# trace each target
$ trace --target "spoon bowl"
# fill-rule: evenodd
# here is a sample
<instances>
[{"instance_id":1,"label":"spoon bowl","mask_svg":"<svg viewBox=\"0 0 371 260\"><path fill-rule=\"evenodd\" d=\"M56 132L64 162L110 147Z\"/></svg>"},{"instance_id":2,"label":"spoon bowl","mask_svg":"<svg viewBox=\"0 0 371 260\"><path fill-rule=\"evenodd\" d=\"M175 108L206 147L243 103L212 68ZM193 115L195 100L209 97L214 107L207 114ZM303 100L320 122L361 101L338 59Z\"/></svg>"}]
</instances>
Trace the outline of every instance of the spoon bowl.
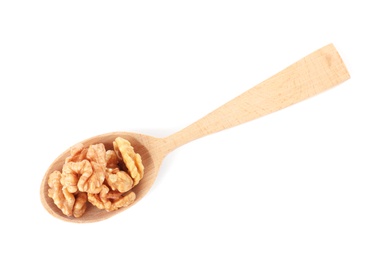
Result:
<instances>
[{"instance_id":1,"label":"spoon bowl","mask_svg":"<svg viewBox=\"0 0 371 260\"><path fill-rule=\"evenodd\" d=\"M69 217L63 214L59 208L54 203L52 199L48 197L48 177L54 170L62 168L66 158L71 154L69 149L62 153L50 166L47 170L41 185L41 201L47 211L54 216L65 221L80 222L93 222L103 220L121 212L131 207L142 198L149 190L156 179L160 165L165 155L166 148L164 140L150 136L136 133L126 132L114 132L100 135L85 140L81 142L86 148L87 146L98 143L103 143L107 149L113 149L113 142L117 137L121 137L129 141L134 148L135 151L141 155L142 160L145 170L145 174L139 184L132 189L136 195L136 199L134 203L129 206L115 211L107 212L91 205L90 203L87 204L88 208L83 216L79 218Z\"/></svg>"},{"instance_id":2,"label":"spoon bowl","mask_svg":"<svg viewBox=\"0 0 371 260\"><path fill-rule=\"evenodd\" d=\"M66 217L48 196L48 178L53 171L62 169L65 159L70 153L69 149L62 153L50 166L47 170L42 181L40 190L41 202L48 212L59 219L70 222L83 223L100 221L111 217L133 206L145 196L155 181L162 162L165 156L176 148L196 139L233 127L269 114L295 104L325 91L351 78L341 58L333 44L329 44L303 58L271 77L233 99L187 127L165 138L158 138L142 134L126 132L114 132L93 137L80 142L86 147L92 144L103 143L107 149L113 149L113 142L118 136L128 140L134 148L135 152L140 154L144 167L144 177L133 189L136 194L136 201L129 206L115 211L109 212L97 208L89 204L84 215L80 218Z\"/></svg>"}]
</instances>

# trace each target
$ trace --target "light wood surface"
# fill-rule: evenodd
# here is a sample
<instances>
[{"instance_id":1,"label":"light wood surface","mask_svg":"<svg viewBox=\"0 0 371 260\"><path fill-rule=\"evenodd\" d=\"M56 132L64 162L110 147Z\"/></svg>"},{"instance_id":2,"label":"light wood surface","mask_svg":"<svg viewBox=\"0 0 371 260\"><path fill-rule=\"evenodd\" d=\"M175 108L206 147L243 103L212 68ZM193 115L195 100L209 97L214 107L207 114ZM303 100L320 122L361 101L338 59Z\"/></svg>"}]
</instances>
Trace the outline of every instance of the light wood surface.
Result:
<instances>
[{"instance_id":1,"label":"light wood surface","mask_svg":"<svg viewBox=\"0 0 371 260\"><path fill-rule=\"evenodd\" d=\"M295 63L263 82L245 92L181 131L167 138L168 141L172 141L175 147L182 145L193 140L252 120L266 115L299 102L329 89L346 80L350 77L344 64L333 44L330 44L316 51Z\"/></svg>"},{"instance_id":2,"label":"light wood surface","mask_svg":"<svg viewBox=\"0 0 371 260\"><path fill-rule=\"evenodd\" d=\"M112 148L112 143L115 138L120 136L129 140L137 152L141 154L145 169L144 177L134 189L137 195L136 202L130 208L142 198L148 192L155 180L164 157L173 150L191 141L250 121L277 111L323 92L351 78L343 62L334 45L329 44L298 61L275 75L252 88L185 128L165 138L158 138L137 133L121 132L114 132L90 138L81 142L86 146L96 143L104 143L108 149ZM122 209L112 212L107 212L90 206L81 218L71 218L64 216L47 195L48 186L47 181L49 174L55 170L61 170L64 160L69 155L69 148L57 158L48 168L42 181L40 193L42 203L47 211L54 216L66 221L82 223L104 220L127 209Z\"/></svg>"}]
</instances>

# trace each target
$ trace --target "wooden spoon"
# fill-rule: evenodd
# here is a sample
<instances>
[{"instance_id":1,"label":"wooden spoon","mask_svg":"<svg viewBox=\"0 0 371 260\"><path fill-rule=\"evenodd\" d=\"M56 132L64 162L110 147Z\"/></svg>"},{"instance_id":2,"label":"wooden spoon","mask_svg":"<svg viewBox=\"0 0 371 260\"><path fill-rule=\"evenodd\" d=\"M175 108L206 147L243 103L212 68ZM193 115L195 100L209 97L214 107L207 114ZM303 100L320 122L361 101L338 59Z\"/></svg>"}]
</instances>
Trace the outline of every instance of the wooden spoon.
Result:
<instances>
[{"instance_id":1,"label":"wooden spoon","mask_svg":"<svg viewBox=\"0 0 371 260\"><path fill-rule=\"evenodd\" d=\"M155 181L162 161L166 155L175 149L191 141L222 130L227 129L274 112L306 99L337 85L350 78L346 68L334 45L329 44L305 57L273 76L235 98L184 129L165 138L157 138L150 136L136 133L124 132L114 132L93 137L81 142L86 146L97 143L104 143L107 149L112 149L112 143L116 137L120 136L130 141L136 151L141 155L145 169L144 177L137 186L133 189L137 196L136 200L133 205L145 196ZM67 217L56 207L51 198L48 197L48 175L55 170L61 170L65 159L69 154L69 148L59 156L50 166L47 170L41 184L41 201L46 210L54 216L62 220L79 223L101 221L122 212L128 208L124 208L111 212L107 212L90 205L83 216L79 218Z\"/></svg>"}]
</instances>

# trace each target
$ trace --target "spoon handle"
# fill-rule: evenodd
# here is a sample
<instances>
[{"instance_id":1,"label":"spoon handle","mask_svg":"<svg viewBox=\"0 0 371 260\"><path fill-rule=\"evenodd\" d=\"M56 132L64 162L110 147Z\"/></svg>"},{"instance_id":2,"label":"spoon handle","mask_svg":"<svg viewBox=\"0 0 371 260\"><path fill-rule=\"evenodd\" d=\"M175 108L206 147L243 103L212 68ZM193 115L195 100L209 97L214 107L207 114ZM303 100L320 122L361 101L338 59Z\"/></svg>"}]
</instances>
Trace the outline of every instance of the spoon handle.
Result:
<instances>
[{"instance_id":1,"label":"spoon handle","mask_svg":"<svg viewBox=\"0 0 371 260\"><path fill-rule=\"evenodd\" d=\"M170 151L178 147L191 141L216 132L233 127L277 111L311 97L339 84L350 78L347 70L339 54L333 45L329 44L303 58L270 78L264 81L228 102L194 123L178 132L165 138L167 144Z\"/></svg>"}]
</instances>

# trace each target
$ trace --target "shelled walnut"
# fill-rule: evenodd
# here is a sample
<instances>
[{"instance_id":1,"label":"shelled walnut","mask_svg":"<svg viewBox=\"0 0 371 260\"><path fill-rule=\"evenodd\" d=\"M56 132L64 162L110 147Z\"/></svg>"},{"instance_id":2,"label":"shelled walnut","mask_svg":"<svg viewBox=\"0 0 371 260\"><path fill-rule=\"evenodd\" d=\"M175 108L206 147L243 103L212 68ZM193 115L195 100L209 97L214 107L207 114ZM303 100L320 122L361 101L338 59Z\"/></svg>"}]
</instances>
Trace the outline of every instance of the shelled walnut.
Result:
<instances>
[{"instance_id":1,"label":"shelled walnut","mask_svg":"<svg viewBox=\"0 0 371 260\"><path fill-rule=\"evenodd\" d=\"M48 196L53 199L56 206L67 216L81 217L85 212L88 202L100 209L108 211L113 211L130 205L135 201L136 195L131 189L138 184L143 177L144 173L144 167L140 155L134 151L134 149L128 140L118 137L113 142L114 150L106 150L105 146L101 143L91 145L85 148L83 144L78 144L70 149L70 156L67 157L61 170L56 170L50 174L48 181L49 188L48 192Z\"/></svg>"}]
</instances>

